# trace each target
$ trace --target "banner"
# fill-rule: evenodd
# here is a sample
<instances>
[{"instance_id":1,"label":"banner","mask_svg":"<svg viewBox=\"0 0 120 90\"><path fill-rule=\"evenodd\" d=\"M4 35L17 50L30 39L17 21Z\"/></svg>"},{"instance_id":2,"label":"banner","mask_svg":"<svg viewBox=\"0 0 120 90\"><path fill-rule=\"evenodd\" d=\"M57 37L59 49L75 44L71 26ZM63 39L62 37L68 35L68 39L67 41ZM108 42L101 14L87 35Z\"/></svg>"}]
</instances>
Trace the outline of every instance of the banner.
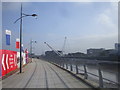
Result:
<instances>
[{"instance_id":1,"label":"banner","mask_svg":"<svg viewBox=\"0 0 120 90\"><path fill-rule=\"evenodd\" d=\"M19 49L20 47L20 41L17 37L16 42L16 48Z\"/></svg>"},{"instance_id":2,"label":"banner","mask_svg":"<svg viewBox=\"0 0 120 90\"><path fill-rule=\"evenodd\" d=\"M2 76L3 76L12 71L18 68L17 63L17 52L16 51L4 50L0 50L0 52L2 52L0 55L0 61L2 65Z\"/></svg>"},{"instance_id":3,"label":"banner","mask_svg":"<svg viewBox=\"0 0 120 90\"><path fill-rule=\"evenodd\" d=\"M3 75L4 76L10 72L15 70L15 69L19 68L20 62L20 52L13 51L7 50L0 50L0 79ZM26 53L23 53L22 51L22 65L26 65L24 64L28 63L28 52L26 49ZM27 54L27 59L26 57Z\"/></svg>"},{"instance_id":4,"label":"banner","mask_svg":"<svg viewBox=\"0 0 120 90\"><path fill-rule=\"evenodd\" d=\"M22 52L22 65L25 65L26 63L26 57L25 56L26 54ZM17 64L19 68L20 66L20 52L17 52Z\"/></svg>"},{"instance_id":5,"label":"banner","mask_svg":"<svg viewBox=\"0 0 120 90\"><path fill-rule=\"evenodd\" d=\"M6 45L10 45L10 39L11 31L9 30L5 30L6 36Z\"/></svg>"}]
</instances>

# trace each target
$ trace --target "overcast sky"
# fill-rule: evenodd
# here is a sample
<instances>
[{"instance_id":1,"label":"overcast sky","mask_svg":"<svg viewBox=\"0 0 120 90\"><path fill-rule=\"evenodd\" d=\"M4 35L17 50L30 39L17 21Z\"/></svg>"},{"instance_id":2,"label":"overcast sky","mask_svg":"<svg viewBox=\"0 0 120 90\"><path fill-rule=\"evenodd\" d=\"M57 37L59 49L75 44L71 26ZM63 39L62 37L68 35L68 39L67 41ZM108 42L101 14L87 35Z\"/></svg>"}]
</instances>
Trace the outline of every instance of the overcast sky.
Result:
<instances>
[{"instance_id":1,"label":"overcast sky","mask_svg":"<svg viewBox=\"0 0 120 90\"><path fill-rule=\"evenodd\" d=\"M26 2L28 3L23 3L23 12L26 14L31 14L35 13L39 15L38 16L36 20L34 17L27 17L23 19L23 40L24 48L29 48L29 44L31 39L37 41L37 44L33 44L34 48L33 52L40 54L44 53L46 50L50 50L44 43L44 42L48 42L51 46L57 50L61 50L63 46L65 35L67 38L65 48L65 53L72 52L86 52L86 49L91 48L105 48L107 49L114 48L114 44L119 41L118 40L118 3L112 2L38 2L34 3ZM15 24L13 23L16 19L20 17L20 3L12 3L4 2L2 5L2 9L3 21L2 19L3 25L3 32L7 29L12 31L11 40L12 46L11 44L10 49L14 49L15 51L15 39L19 37L19 21ZM5 42L4 39L3 37L3 41ZM3 44L4 46L5 48L5 44ZM3 36L4 38L4 33Z\"/></svg>"}]
</instances>

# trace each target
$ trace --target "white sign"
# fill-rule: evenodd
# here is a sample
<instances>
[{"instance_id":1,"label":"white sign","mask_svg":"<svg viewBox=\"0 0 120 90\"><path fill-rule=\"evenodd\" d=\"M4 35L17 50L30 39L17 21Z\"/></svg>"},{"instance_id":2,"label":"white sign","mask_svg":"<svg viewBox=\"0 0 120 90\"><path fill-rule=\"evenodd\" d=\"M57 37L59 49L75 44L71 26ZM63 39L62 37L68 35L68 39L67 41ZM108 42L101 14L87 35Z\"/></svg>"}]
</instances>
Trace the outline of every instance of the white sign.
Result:
<instances>
[{"instance_id":1,"label":"white sign","mask_svg":"<svg viewBox=\"0 0 120 90\"><path fill-rule=\"evenodd\" d=\"M19 42L21 40L19 38L15 38L17 39L15 40Z\"/></svg>"},{"instance_id":2,"label":"white sign","mask_svg":"<svg viewBox=\"0 0 120 90\"><path fill-rule=\"evenodd\" d=\"M11 31L9 30L5 30L5 32L7 35L11 35Z\"/></svg>"}]
</instances>

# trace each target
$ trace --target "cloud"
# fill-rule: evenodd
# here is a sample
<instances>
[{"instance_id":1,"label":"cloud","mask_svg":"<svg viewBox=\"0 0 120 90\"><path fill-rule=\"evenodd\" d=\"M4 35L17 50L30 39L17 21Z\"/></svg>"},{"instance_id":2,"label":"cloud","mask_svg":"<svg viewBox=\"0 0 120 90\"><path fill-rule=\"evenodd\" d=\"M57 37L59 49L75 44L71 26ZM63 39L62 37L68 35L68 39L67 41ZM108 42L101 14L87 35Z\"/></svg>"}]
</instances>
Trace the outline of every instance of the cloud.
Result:
<instances>
[{"instance_id":1,"label":"cloud","mask_svg":"<svg viewBox=\"0 0 120 90\"><path fill-rule=\"evenodd\" d=\"M91 48L106 48L106 49L110 48L114 48L114 42L115 44L118 40L118 35L119 34L115 33L114 34L102 35L97 34L99 35L95 34L97 35L92 34L94 35L88 35L90 36L87 35L83 37L74 37L68 40L71 41L70 44L72 50L70 51L75 52L77 51L86 52L86 49Z\"/></svg>"},{"instance_id":2,"label":"cloud","mask_svg":"<svg viewBox=\"0 0 120 90\"><path fill-rule=\"evenodd\" d=\"M118 16L118 10L117 12L118 6L117 8L117 3L112 3L111 1L110 6L110 7L105 9L101 12L96 15L96 18L95 16L93 20L93 24L94 24L96 28L95 32L91 33L90 35L88 34L85 35L80 37L79 36L77 37L72 37L70 41L71 41L70 45L72 46L72 50L73 52L78 51L86 52L86 49L89 48L105 48L107 49L114 48L114 43L118 42L118 18L117 14Z\"/></svg>"},{"instance_id":3,"label":"cloud","mask_svg":"<svg viewBox=\"0 0 120 90\"><path fill-rule=\"evenodd\" d=\"M116 24L112 22L112 20L107 14L103 13L99 15L97 19L98 24L100 24L103 28L104 26L106 30L111 30L109 29L113 30L116 30L117 29L117 25Z\"/></svg>"},{"instance_id":4,"label":"cloud","mask_svg":"<svg viewBox=\"0 0 120 90\"><path fill-rule=\"evenodd\" d=\"M113 40L114 39L116 41L119 39L117 38L118 37L118 33L111 33L112 34L108 33L107 35L106 34L103 34L103 35L102 34L92 34L92 35L87 35L82 37L74 37L74 38L71 38L71 41L77 42L76 41L85 41L85 42L88 42L89 41L89 42L99 42L99 41L103 41L108 39L109 40L112 39ZM112 38L114 38L112 39Z\"/></svg>"},{"instance_id":5,"label":"cloud","mask_svg":"<svg viewBox=\"0 0 120 90\"><path fill-rule=\"evenodd\" d=\"M102 11L104 12L99 13L95 18L95 22L97 23L100 28L101 26L103 30L105 33L105 31L109 33L114 33L118 32L118 12L117 8L118 10L117 3L112 3L112 1L110 5L112 6L110 8L106 8L106 9Z\"/></svg>"},{"instance_id":6,"label":"cloud","mask_svg":"<svg viewBox=\"0 0 120 90\"><path fill-rule=\"evenodd\" d=\"M118 10L118 3L116 2L111 2L111 5L113 9Z\"/></svg>"}]
</instances>

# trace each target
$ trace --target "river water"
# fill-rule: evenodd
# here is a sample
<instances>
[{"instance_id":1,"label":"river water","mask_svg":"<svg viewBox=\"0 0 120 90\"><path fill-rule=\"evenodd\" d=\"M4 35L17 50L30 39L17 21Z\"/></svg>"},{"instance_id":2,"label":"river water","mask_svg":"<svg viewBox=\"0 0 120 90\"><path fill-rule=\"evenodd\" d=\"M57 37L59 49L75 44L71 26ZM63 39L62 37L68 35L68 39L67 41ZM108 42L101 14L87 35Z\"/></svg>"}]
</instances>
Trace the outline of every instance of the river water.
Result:
<instances>
[{"instance_id":1,"label":"river water","mask_svg":"<svg viewBox=\"0 0 120 90\"><path fill-rule=\"evenodd\" d=\"M111 81L103 80L104 82L109 84L110 83L112 82L110 81L117 82L118 82L118 73L117 68L113 67L112 66L112 70L109 66L109 68L107 67L108 68L102 67L101 70L103 78L110 80ZM99 76L98 69L98 67L96 66L88 65L86 66L87 72L97 75L98 76ZM98 83L99 79L100 78L93 75L89 74L88 75L88 79L91 80L92 80ZM80 73L84 73L84 69L83 65L79 65L78 68L80 69L79 72ZM76 71L75 65L71 65L73 66L73 72L77 72ZM70 70L70 65L68 65L68 70ZM65 65L64 67L66 67Z\"/></svg>"}]
</instances>

